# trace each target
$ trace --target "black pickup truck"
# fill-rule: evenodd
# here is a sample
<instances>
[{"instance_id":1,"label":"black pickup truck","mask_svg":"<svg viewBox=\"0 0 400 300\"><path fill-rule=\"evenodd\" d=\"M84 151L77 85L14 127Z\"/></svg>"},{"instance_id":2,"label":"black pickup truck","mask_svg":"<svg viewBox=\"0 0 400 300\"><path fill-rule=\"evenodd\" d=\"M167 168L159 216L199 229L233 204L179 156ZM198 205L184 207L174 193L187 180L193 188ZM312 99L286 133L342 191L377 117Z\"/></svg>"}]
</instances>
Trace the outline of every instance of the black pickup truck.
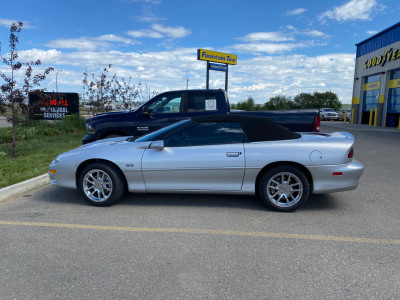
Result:
<instances>
[{"instance_id":1,"label":"black pickup truck","mask_svg":"<svg viewBox=\"0 0 400 300\"><path fill-rule=\"evenodd\" d=\"M261 111L251 112L230 110L227 94L224 90L219 89L217 90L186 90L165 92L156 96L137 109L132 111L111 112L97 115L86 120L87 135L82 139L83 144L92 142L101 139L119 136L134 136L138 137L154 131L173 123L191 117L215 114L232 114L236 113L257 115L267 117L279 124L295 132L306 132L319 131L320 122L320 118L318 110L295 110L273 111Z\"/></svg>"}]
</instances>

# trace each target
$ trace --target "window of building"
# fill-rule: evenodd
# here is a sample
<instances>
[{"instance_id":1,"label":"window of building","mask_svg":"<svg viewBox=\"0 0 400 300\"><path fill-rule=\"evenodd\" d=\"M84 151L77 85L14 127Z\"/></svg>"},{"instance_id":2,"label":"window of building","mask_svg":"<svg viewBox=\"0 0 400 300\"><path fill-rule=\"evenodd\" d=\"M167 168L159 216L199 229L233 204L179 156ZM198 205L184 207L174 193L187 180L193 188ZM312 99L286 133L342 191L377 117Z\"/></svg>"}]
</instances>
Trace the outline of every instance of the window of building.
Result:
<instances>
[{"instance_id":1,"label":"window of building","mask_svg":"<svg viewBox=\"0 0 400 300\"><path fill-rule=\"evenodd\" d=\"M387 113L400 113L400 70L395 70L391 72L390 76L389 89L387 105Z\"/></svg>"},{"instance_id":2,"label":"window of building","mask_svg":"<svg viewBox=\"0 0 400 300\"><path fill-rule=\"evenodd\" d=\"M379 101L380 82L381 76L380 74L376 74L378 75L374 75L366 77L365 76L363 93L362 110L364 112L369 112L371 108L373 109L377 108L377 105Z\"/></svg>"}]
</instances>

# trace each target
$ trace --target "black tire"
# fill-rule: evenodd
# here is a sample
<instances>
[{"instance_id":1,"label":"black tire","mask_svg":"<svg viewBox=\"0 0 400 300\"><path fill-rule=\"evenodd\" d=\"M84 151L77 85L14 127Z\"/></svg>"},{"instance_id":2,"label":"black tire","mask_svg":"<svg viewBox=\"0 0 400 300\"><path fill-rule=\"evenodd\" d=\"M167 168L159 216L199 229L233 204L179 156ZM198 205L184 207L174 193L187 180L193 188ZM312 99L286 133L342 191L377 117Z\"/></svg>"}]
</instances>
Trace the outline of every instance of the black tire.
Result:
<instances>
[{"instance_id":1,"label":"black tire","mask_svg":"<svg viewBox=\"0 0 400 300\"><path fill-rule=\"evenodd\" d=\"M289 165L278 165L266 171L260 179L258 187L259 196L266 206L275 210L285 212L293 211L301 206L307 201L309 194L309 183L306 176L296 167Z\"/></svg>"},{"instance_id":2,"label":"black tire","mask_svg":"<svg viewBox=\"0 0 400 300\"><path fill-rule=\"evenodd\" d=\"M93 163L83 169L79 177L79 189L86 201L96 206L109 206L119 200L125 192L126 189L122 175L114 166L106 163Z\"/></svg>"}]
</instances>

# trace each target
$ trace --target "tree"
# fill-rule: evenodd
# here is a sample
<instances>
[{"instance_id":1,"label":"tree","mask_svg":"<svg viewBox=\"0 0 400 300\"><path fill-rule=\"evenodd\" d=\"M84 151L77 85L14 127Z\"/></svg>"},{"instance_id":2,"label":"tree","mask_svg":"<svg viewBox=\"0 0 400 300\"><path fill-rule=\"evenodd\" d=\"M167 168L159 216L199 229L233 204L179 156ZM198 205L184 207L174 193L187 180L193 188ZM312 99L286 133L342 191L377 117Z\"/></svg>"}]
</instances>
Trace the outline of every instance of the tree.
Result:
<instances>
[{"instance_id":1,"label":"tree","mask_svg":"<svg viewBox=\"0 0 400 300\"><path fill-rule=\"evenodd\" d=\"M278 95L273 97L269 99L269 101L264 104L264 109L269 110L282 110L291 109L295 108L295 104L290 97L289 97L282 95Z\"/></svg>"},{"instance_id":2,"label":"tree","mask_svg":"<svg viewBox=\"0 0 400 300\"><path fill-rule=\"evenodd\" d=\"M103 67L102 72L98 78L93 72L91 75L91 80L89 77L88 71L84 72L83 88L85 93L89 100L88 104L92 110L93 116L99 112L103 112L111 108L112 102L116 100L117 94L118 89L113 88L113 83L114 85L116 78L115 74L110 81L108 78L108 72L112 65L110 63L107 67Z\"/></svg>"},{"instance_id":3,"label":"tree","mask_svg":"<svg viewBox=\"0 0 400 300\"><path fill-rule=\"evenodd\" d=\"M29 111L26 100L30 92L42 93L45 89L36 89L40 84L54 68L50 67L45 69L44 73L39 73L33 74L33 66L37 66L41 64L40 60L25 62L18 61L18 54L17 45L19 41L18 35L21 31L23 26L22 22L12 23L10 28L9 47L9 52L4 57L1 53L1 42L0 45L0 55L3 63L9 70L8 72L0 71L0 78L2 79L0 95L0 113L7 116L7 120L12 124L12 150L14 159L18 156L17 152L16 127L19 123L28 117ZM5 115L11 110L11 116ZM23 73L24 77L21 76Z\"/></svg>"},{"instance_id":4,"label":"tree","mask_svg":"<svg viewBox=\"0 0 400 300\"><path fill-rule=\"evenodd\" d=\"M341 108L342 104L335 93L329 91L327 92L315 92L312 94L306 93L302 93L296 96L294 100L295 105L299 108L320 108L327 107L335 109L333 110L338 110Z\"/></svg>"},{"instance_id":5,"label":"tree","mask_svg":"<svg viewBox=\"0 0 400 300\"><path fill-rule=\"evenodd\" d=\"M130 110L137 107L143 103L143 89L141 81L136 85L132 83L132 79L130 76L127 82L124 78L118 79L117 77L115 80L115 93L117 97L116 101L118 102L117 107L119 109Z\"/></svg>"},{"instance_id":6,"label":"tree","mask_svg":"<svg viewBox=\"0 0 400 300\"><path fill-rule=\"evenodd\" d=\"M255 109L255 102L253 98L252 97L248 97L248 99L243 101L239 101L236 105L232 106L232 108L240 110L249 111L254 111Z\"/></svg>"}]
</instances>

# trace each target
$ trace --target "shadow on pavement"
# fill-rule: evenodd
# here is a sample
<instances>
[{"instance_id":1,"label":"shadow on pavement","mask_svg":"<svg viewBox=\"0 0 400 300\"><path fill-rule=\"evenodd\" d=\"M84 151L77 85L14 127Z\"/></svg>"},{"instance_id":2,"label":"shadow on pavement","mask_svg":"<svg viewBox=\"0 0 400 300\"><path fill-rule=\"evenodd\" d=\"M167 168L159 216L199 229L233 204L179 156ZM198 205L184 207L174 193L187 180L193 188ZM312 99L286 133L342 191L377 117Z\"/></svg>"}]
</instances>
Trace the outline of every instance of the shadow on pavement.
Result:
<instances>
[{"instance_id":1,"label":"shadow on pavement","mask_svg":"<svg viewBox=\"0 0 400 300\"><path fill-rule=\"evenodd\" d=\"M233 208L262 211L271 211L262 202L259 198L254 196L236 195L197 194L141 194L127 193L123 198L113 205L152 207L151 206L157 207L162 206L170 207L174 206L189 207L208 207ZM40 201L54 203L70 204L82 206L92 206L86 202L78 191L73 190L50 187L38 191ZM329 210L338 208L338 201L332 194L319 194L317 195L311 195L306 204L299 209L301 210Z\"/></svg>"}]
</instances>

